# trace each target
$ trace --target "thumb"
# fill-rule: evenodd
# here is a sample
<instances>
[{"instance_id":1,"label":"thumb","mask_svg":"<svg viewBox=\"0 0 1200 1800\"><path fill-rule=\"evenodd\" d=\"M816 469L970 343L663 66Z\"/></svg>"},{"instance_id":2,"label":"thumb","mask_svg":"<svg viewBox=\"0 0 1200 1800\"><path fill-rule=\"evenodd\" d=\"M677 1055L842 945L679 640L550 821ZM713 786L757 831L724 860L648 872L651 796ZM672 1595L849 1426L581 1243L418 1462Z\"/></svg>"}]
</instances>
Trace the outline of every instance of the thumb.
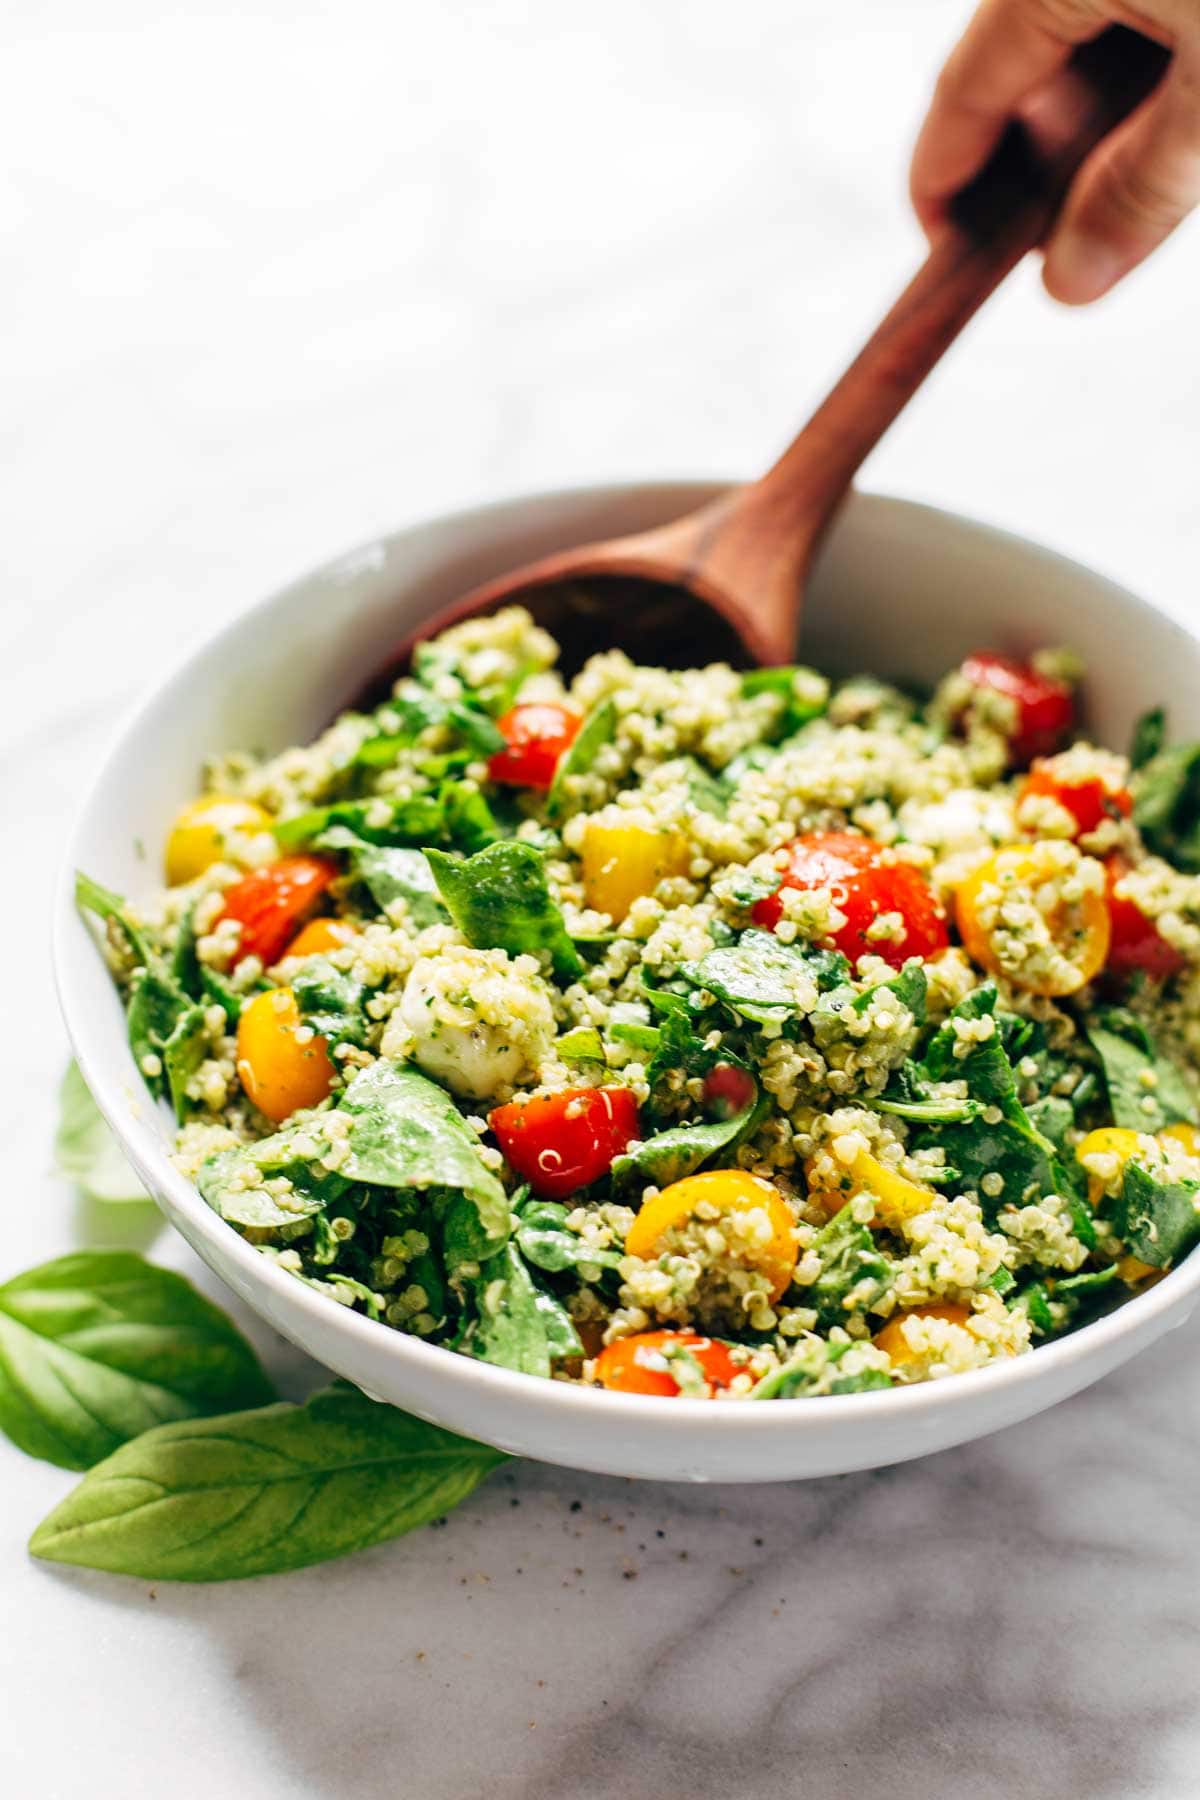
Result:
<instances>
[{"instance_id":1,"label":"thumb","mask_svg":"<svg viewBox=\"0 0 1200 1800\"><path fill-rule=\"evenodd\" d=\"M1101 296L1157 247L1200 200L1200 54L1178 51L1160 88L1098 147L1078 174L1047 246L1043 278L1050 295L1067 304L1083 304Z\"/></svg>"}]
</instances>

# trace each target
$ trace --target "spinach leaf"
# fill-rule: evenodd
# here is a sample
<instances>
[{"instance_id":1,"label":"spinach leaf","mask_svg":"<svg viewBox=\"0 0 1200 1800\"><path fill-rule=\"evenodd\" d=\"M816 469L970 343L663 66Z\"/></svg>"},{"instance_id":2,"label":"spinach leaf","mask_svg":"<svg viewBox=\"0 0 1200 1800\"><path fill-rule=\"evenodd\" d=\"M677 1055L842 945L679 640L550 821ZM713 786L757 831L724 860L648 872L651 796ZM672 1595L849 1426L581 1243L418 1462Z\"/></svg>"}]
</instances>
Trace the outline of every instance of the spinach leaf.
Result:
<instances>
[{"instance_id":1,"label":"spinach leaf","mask_svg":"<svg viewBox=\"0 0 1200 1800\"><path fill-rule=\"evenodd\" d=\"M494 843L503 835L487 799L473 782L454 781L443 784L442 792L445 815L445 836L454 847L470 855Z\"/></svg>"},{"instance_id":2,"label":"spinach leaf","mask_svg":"<svg viewBox=\"0 0 1200 1800\"><path fill-rule=\"evenodd\" d=\"M1097 1301L1104 1299L1121 1286L1117 1266L1113 1264L1099 1270L1088 1271L1054 1281L1051 1297L1051 1305L1057 1330L1061 1331L1074 1324L1082 1313L1092 1308Z\"/></svg>"},{"instance_id":3,"label":"spinach leaf","mask_svg":"<svg viewBox=\"0 0 1200 1800\"><path fill-rule=\"evenodd\" d=\"M55 1141L55 1159L59 1172L67 1179L75 1183L89 1200L114 1204L151 1199L130 1166L94 1100L76 1063L69 1063L59 1091L60 1112Z\"/></svg>"},{"instance_id":4,"label":"spinach leaf","mask_svg":"<svg viewBox=\"0 0 1200 1800\"><path fill-rule=\"evenodd\" d=\"M152 1425L261 1403L274 1393L250 1346L223 1313L196 1292L184 1278L123 1250L73 1253L25 1272L0 1286L0 1429L28 1454L70 1469L85 1469Z\"/></svg>"},{"instance_id":5,"label":"spinach leaf","mask_svg":"<svg viewBox=\"0 0 1200 1800\"><path fill-rule=\"evenodd\" d=\"M304 960L293 976L290 985L304 1023L325 1040L330 1050L344 1042L362 1048L366 1043L368 1024L365 1008L367 989L350 975L337 969L325 956L318 955Z\"/></svg>"},{"instance_id":6,"label":"spinach leaf","mask_svg":"<svg viewBox=\"0 0 1200 1800\"><path fill-rule=\"evenodd\" d=\"M76 903L81 910L89 911L107 923L111 921L115 922L126 939L135 964L141 967L150 967L152 959L145 933L131 921L123 898L77 870L75 884Z\"/></svg>"},{"instance_id":7,"label":"spinach leaf","mask_svg":"<svg viewBox=\"0 0 1200 1800\"><path fill-rule=\"evenodd\" d=\"M726 813L727 791L719 780L695 757L685 756L678 759L672 767L678 767L685 778L690 804L698 810L722 818Z\"/></svg>"},{"instance_id":8,"label":"spinach leaf","mask_svg":"<svg viewBox=\"0 0 1200 1800\"><path fill-rule=\"evenodd\" d=\"M185 1086L203 1058L206 1042L204 1008L189 1001L172 980L148 966L134 971L126 1016L131 1050L148 1087L157 1098L168 1092L178 1119L182 1124L189 1109ZM150 1074L144 1060L155 1055L162 1066L160 1073Z\"/></svg>"},{"instance_id":9,"label":"spinach leaf","mask_svg":"<svg viewBox=\"0 0 1200 1800\"><path fill-rule=\"evenodd\" d=\"M343 1192L349 1183L341 1176L322 1169L311 1153L322 1148L321 1115L290 1122L270 1137L212 1154L201 1166L195 1182L206 1203L226 1221L244 1227L279 1230L319 1213ZM292 1189L280 1195L264 1187L264 1180L285 1177Z\"/></svg>"},{"instance_id":10,"label":"spinach leaf","mask_svg":"<svg viewBox=\"0 0 1200 1800\"><path fill-rule=\"evenodd\" d=\"M378 717L383 729L363 740L351 761L351 766L371 768L391 767L404 750L410 749L424 731L435 726L443 726L457 734L476 755L488 757L503 749L506 741L492 719L477 707L463 700L447 702L426 690L415 689L411 694L395 697L380 708Z\"/></svg>"},{"instance_id":11,"label":"spinach leaf","mask_svg":"<svg viewBox=\"0 0 1200 1800\"><path fill-rule=\"evenodd\" d=\"M204 1422L187 1421L160 1427L127 1444L92 1471L34 1532L29 1549L40 1558L149 1579L212 1581L275 1573L319 1563L388 1540L440 1516L460 1502L504 1457L501 1453L458 1437L337 1383L300 1406L277 1404Z\"/></svg>"},{"instance_id":12,"label":"spinach leaf","mask_svg":"<svg viewBox=\"0 0 1200 1800\"><path fill-rule=\"evenodd\" d=\"M1197 1122L1197 1106L1186 1077L1170 1059L1158 1056L1150 1031L1125 1010L1112 1008L1084 1022L1087 1038L1102 1062L1112 1116L1116 1126L1153 1134L1172 1121Z\"/></svg>"},{"instance_id":13,"label":"spinach leaf","mask_svg":"<svg viewBox=\"0 0 1200 1800\"><path fill-rule=\"evenodd\" d=\"M1166 722L1164 709L1160 706L1144 712L1136 722L1130 746L1129 757L1131 769L1136 772L1157 756L1164 747Z\"/></svg>"},{"instance_id":14,"label":"spinach leaf","mask_svg":"<svg viewBox=\"0 0 1200 1800\"><path fill-rule=\"evenodd\" d=\"M844 1324L851 1315L868 1310L889 1291L893 1278L892 1262L879 1252L869 1228L855 1221L849 1204L835 1214L814 1239L812 1248L821 1260L821 1270L815 1282L805 1290L806 1304L816 1310L820 1326L825 1329Z\"/></svg>"},{"instance_id":15,"label":"spinach leaf","mask_svg":"<svg viewBox=\"0 0 1200 1800\"><path fill-rule=\"evenodd\" d=\"M447 921L448 917L438 898L431 870L422 850L406 847L377 845L363 841L346 827L336 825L321 834L316 847L344 854L348 858L351 875L367 888L380 912L386 912L394 900L403 899L413 926L418 929Z\"/></svg>"},{"instance_id":16,"label":"spinach leaf","mask_svg":"<svg viewBox=\"0 0 1200 1800\"><path fill-rule=\"evenodd\" d=\"M794 665L751 670L742 675L742 697L751 697L766 692L780 696L784 702L779 718L771 735L774 741L787 737L825 711L827 701L803 690L815 688L812 670Z\"/></svg>"},{"instance_id":17,"label":"spinach leaf","mask_svg":"<svg viewBox=\"0 0 1200 1800\"><path fill-rule=\"evenodd\" d=\"M517 841L492 845L461 861L435 849L426 852L440 893L454 921L470 944L478 948L499 947L513 954L549 952L556 977L565 983L578 978L585 968L567 933L561 911L549 892L541 854L531 846Z\"/></svg>"},{"instance_id":18,"label":"spinach leaf","mask_svg":"<svg viewBox=\"0 0 1200 1800\"><path fill-rule=\"evenodd\" d=\"M204 964L200 968L201 996L206 1003L220 1005L225 1013L228 1026L235 1030L245 1001L226 977Z\"/></svg>"},{"instance_id":19,"label":"spinach leaf","mask_svg":"<svg viewBox=\"0 0 1200 1800\"><path fill-rule=\"evenodd\" d=\"M869 1368L853 1374L835 1377L830 1384L829 1391L830 1395L844 1394L889 1388L894 1385L890 1377L881 1369Z\"/></svg>"},{"instance_id":20,"label":"spinach leaf","mask_svg":"<svg viewBox=\"0 0 1200 1800\"><path fill-rule=\"evenodd\" d=\"M760 1024L777 1022L801 1010L804 991L813 981L803 951L782 943L771 933L755 929L744 930L735 944L713 948L697 961L686 965L683 972L687 981L710 992L743 1019Z\"/></svg>"},{"instance_id":21,"label":"spinach leaf","mask_svg":"<svg viewBox=\"0 0 1200 1800\"><path fill-rule=\"evenodd\" d=\"M546 800L546 815L552 819L558 818L569 802L567 786L570 779L591 770L602 747L614 739L617 722L617 709L615 701L609 696L588 714L574 740L559 760Z\"/></svg>"},{"instance_id":22,"label":"spinach leaf","mask_svg":"<svg viewBox=\"0 0 1200 1800\"><path fill-rule=\"evenodd\" d=\"M1060 1155L1065 1154L1067 1149L1066 1139L1075 1122L1075 1111L1070 1101L1060 1096L1048 1095L1030 1104L1026 1110L1030 1123L1038 1134L1049 1142Z\"/></svg>"},{"instance_id":23,"label":"spinach leaf","mask_svg":"<svg viewBox=\"0 0 1200 1800\"><path fill-rule=\"evenodd\" d=\"M274 834L281 849L290 850L306 846L335 826L344 826L358 838L374 844L420 846L441 838L445 824L445 806L440 796L425 794L402 799L374 797L358 801L340 801L312 809L274 824Z\"/></svg>"},{"instance_id":24,"label":"spinach leaf","mask_svg":"<svg viewBox=\"0 0 1200 1800\"><path fill-rule=\"evenodd\" d=\"M1159 751L1138 769L1132 780L1133 819L1149 849L1187 872L1200 872L1200 742Z\"/></svg>"},{"instance_id":25,"label":"spinach leaf","mask_svg":"<svg viewBox=\"0 0 1200 1800\"><path fill-rule=\"evenodd\" d=\"M583 1269L613 1272L618 1268L624 1252L618 1248L599 1248L590 1245L576 1232L567 1227L568 1208L558 1203L536 1199L516 1202L516 1242L526 1261L547 1272L556 1274Z\"/></svg>"},{"instance_id":26,"label":"spinach leaf","mask_svg":"<svg viewBox=\"0 0 1200 1800\"><path fill-rule=\"evenodd\" d=\"M196 948L197 936L194 924L194 908L190 908L180 924L170 966L171 979L192 1001L204 998L203 977L203 968L199 961Z\"/></svg>"},{"instance_id":27,"label":"spinach leaf","mask_svg":"<svg viewBox=\"0 0 1200 1800\"><path fill-rule=\"evenodd\" d=\"M907 1010L918 1028L924 1024L926 1015L927 977L921 964L913 960L893 978L861 990L848 983L841 983L822 994L809 1018L816 1043L822 1048L846 1039L848 1022L853 1018L861 1018L872 1005L877 994L884 991L892 993L899 1006Z\"/></svg>"},{"instance_id":28,"label":"spinach leaf","mask_svg":"<svg viewBox=\"0 0 1200 1800\"><path fill-rule=\"evenodd\" d=\"M664 1187L693 1173L720 1151L730 1152L756 1129L769 1101L756 1090L754 1096L734 1116L697 1125L683 1125L666 1130L643 1141L634 1149L614 1159L611 1175L614 1194L619 1196L651 1184Z\"/></svg>"},{"instance_id":29,"label":"spinach leaf","mask_svg":"<svg viewBox=\"0 0 1200 1800\"><path fill-rule=\"evenodd\" d=\"M493 1251L507 1238L510 1228L509 1204L503 1186L481 1159L477 1140L446 1092L411 1068L382 1059L357 1073L343 1095L338 1109L351 1115L350 1154L340 1169L345 1177L368 1185L420 1191L447 1190L469 1203L480 1230Z\"/></svg>"},{"instance_id":30,"label":"spinach leaf","mask_svg":"<svg viewBox=\"0 0 1200 1800\"><path fill-rule=\"evenodd\" d=\"M1133 1255L1156 1268L1164 1268L1190 1250L1200 1238L1200 1214L1197 1210L1200 1184L1194 1181L1160 1182L1135 1159L1126 1164L1122 1190L1113 1212L1114 1229Z\"/></svg>"},{"instance_id":31,"label":"spinach leaf","mask_svg":"<svg viewBox=\"0 0 1200 1800\"><path fill-rule=\"evenodd\" d=\"M570 1318L559 1301L536 1284L515 1245L510 1242L499 1255L483 1265L475 1288L478 1316L464 1338L463 1348L481 1360L533 1375L548 1377L556 1360L582 1355L582 1346Z\"/></svg>"},{"instance_id":32,"label":"spinach leaf","mask_svg":"<svg viewBox=\"0 0 1200 1800\"><path fill-rule=\"evenodd\" d=\"M605 1061L603 1044L599 1031L589 1027L578 1027L558 1037L554 1049L560 1060L570 1063L601 1063Z\"/></svg>"}]
</instances>

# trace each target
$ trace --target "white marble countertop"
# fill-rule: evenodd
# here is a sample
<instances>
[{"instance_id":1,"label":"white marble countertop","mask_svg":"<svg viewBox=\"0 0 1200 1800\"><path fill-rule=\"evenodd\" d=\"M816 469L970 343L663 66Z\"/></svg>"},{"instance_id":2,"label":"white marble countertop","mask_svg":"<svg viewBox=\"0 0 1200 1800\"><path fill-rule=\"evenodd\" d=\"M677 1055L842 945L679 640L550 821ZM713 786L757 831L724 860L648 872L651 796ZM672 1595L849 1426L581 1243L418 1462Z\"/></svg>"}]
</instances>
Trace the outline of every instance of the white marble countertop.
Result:
<instances>
[{"instance_id":1,"label":"white marble countertop","mask_svg":"<svg viewBox=\"0 0 1200 1800\"><path fill-rule=\"evenodd\" d=\"M217 1287L153 1214L87 1210L48 1172L56 1082L66 1059L43 939L63 825L118 712L194 635L325 554L425 512L490 494L618 475L753 471L786 438L915 260L901 171L924 93L966 0L718 4L716 0L463 0L455 7L279 0L167 10L144 0L9 0L0 19L0 493L0 783L7 850L0 1127L7 1163L2 1275L84 1242L131 1241ZM1196 1793L1200 1659L1200 1320L1084 1396L1003 1436L893 1471L761 1490L639 1486L527 1465L501 1473L441 1528L299 1576L206 1590L56 1572L25 1559L24 1538L72 1479L0 1445L0 1791L16 1800L103 1800L166 1790L176 1800L495 1796L497 1800L847 1796L1181 1800ZM1185 613L1195 609L1200 515L1196 478L1198 225L1109 303L1083 316L1055 311L1026 270L991 307L872 463L869 481L971 511L1059 545ZM260 1331L258 1341L291 1392L312 1373Z\"/></svg>"}]
</instances>

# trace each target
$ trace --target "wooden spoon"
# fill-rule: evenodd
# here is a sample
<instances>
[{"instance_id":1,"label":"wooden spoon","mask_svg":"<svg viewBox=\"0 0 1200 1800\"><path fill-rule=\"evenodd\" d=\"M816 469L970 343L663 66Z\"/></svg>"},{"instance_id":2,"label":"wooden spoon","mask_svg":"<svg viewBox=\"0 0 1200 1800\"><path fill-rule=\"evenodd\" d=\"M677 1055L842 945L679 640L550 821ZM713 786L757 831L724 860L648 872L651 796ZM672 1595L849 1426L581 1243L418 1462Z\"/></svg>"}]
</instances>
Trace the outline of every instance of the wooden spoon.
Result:
<instances>
[{"instance_id":1,"label":"wooden spoon","mask_svg":"<svg viewBox=\"0 0 1200 1800\"><path fill-rule=\"evenodd\" d=\"M678 667L724 658L739 666L786 663L795 655L805 583L816 549L862 462L975 312L1024 255L1043 240L1081 163L1094 146L1157 85L1170 59L1166 50L1130 30L1115 26L1079 50L1044 99L1044 124L1010 123L986 168L952 201L947 220L915 277L793 443L763 477L664 527L560 552L476 588L422 628L423 640L468 617L518 602L557 637L568 674L596 650L621 645L636 661ZM391 677L407 665L415 640L407 642L388 668Z\"/></svg>"}]
</instances>

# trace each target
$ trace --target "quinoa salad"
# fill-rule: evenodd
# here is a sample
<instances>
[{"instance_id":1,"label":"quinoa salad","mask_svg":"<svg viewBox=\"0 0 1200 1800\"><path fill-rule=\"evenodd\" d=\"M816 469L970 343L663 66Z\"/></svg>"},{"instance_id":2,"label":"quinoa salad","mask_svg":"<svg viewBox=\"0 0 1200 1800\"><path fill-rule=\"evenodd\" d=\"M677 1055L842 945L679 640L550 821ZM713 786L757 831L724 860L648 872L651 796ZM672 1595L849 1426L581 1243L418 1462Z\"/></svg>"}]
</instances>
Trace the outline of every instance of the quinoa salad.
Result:
<instances>
[{"instance_id":1,"label":"quinoa salad","mask_svg":"<svg viewBox=\"0 0 1200 1800\"><path fill-rule=\"evenodd\" d=\"M1161 1278L1200 1239L1200 747L1166 747L1162 715L1143 718L1128 756L1091 745L1076 730L1082 672L1069 653L974 654L921 697L866 676L835 682L808 668L663 670L608 651L564 681L553 640L515 607L427 642L375 712L346 712L309 747L214 757L165 839L165 888L126 900L81 873L77 888L126 1005L133 1056L151 1092L175 1111L175 1160L213 1210L283 1271L387 1327L511 1370L634 1393L751 1400L844 1394L937 1378L1021 1355Z\"/></svg>"}]
</instances>

